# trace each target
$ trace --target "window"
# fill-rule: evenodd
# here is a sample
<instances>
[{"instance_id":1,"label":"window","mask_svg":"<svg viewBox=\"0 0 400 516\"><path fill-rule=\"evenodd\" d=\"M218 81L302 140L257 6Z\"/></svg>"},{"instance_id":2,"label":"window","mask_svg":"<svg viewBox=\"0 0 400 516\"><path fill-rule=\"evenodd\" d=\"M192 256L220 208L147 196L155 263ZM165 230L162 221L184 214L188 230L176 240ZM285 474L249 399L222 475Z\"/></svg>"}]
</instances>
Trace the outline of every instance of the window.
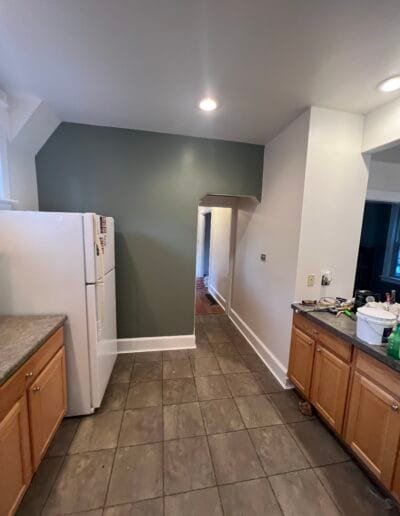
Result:
<instances>
[{"instance_id":1,"label":"window","mask_svg":"<svg viewBox=\"0 0 400 516\"><path fill-rule=\"evenodd\" d=\"M385 281L400 283L400 204L393 204L391 211L391 215L387 239L382 279Z\"/></svg>"}]
</instances>

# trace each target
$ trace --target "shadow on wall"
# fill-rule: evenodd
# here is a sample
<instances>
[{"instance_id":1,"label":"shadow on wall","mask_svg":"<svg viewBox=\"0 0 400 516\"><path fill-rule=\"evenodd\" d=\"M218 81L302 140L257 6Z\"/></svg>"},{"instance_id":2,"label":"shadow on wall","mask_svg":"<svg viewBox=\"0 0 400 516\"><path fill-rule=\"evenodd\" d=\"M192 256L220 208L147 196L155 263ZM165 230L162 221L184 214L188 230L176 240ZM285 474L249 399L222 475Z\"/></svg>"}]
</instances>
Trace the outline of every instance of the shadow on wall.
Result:
<instances>
[{"instance_id":1,"label":"shadow on wall","mask_svg":"<svg viewBox=\"0 0 400 516\"><path fill-rule=\"evenodd\" d=\"M240 224L238 225L237 242L240 242L242 236L246 235L248 227L253 218L255 212L260 203L256 200L252 198L240 198L238 205L238 215L240 218Z\"/></svg>"},{"instance_id":2,"label":"shadow on wall","mask_svg":"<svg viewBox=\"0 0 400 516\"><path fill-rule=\"evenodd\" d=\"M179 253L158 239L151 239L146 235L138 233L130 234L117 232L115 236L116 242L116 272L118 288L117 293L117 302L118 334L119 338L146 337L160 335L193 334L193 306L184 302L189 296L193 297L195 269L191 267L193 260L188 260L183 253ZM177 275L186 280L176 283L174 279ZM165 311L166 302L172 308L169 312ZM123 277L119 277L119 271L124 271ZM179 327L181 332L176 333Z\"/></svg>"}]
</instances>

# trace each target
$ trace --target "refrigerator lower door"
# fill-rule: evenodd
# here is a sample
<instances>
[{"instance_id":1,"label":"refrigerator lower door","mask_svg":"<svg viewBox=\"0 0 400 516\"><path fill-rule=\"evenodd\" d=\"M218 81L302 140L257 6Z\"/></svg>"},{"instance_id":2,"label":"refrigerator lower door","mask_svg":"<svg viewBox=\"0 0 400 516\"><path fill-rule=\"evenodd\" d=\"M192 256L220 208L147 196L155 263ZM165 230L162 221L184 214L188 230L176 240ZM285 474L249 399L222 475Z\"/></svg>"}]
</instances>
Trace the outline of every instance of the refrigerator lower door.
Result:
<instances>
[{"instance_id":1,"label":"refrigerator lower door","mask_svg":"<svg viewBox=\"0 0 400 516\"><path fill-rule=\"evenodd\" d=\"M111 270L104 277L104 282L91 285L87 285L87 310L89 345L89 350L92 403L94 409L100 407L117 355L116 318L115 277L115 270Z\"/></svg>"}]
</instances>

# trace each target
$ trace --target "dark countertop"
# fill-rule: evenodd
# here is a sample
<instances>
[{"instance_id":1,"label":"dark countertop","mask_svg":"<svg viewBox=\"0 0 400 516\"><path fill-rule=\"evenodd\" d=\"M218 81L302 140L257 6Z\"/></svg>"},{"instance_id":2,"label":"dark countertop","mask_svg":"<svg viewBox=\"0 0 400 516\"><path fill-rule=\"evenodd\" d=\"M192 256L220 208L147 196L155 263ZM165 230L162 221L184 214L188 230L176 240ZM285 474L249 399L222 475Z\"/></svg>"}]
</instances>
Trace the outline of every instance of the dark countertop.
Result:
<instances>
[{"instance_id":1,"label":"dark countertop","mask_svg":"<svg viewBox=\"0 0 400 516\"><path fill-rule=\"evenodd\" d=\"M329 312L317 311L312 307L308 307L301 304L295 303L291 305L293 309L303 313L306 317L310 319L336 334L340 337L349 342L366 353L395 370L400 372L400 361L388 356L386 352L387 345L371 345L356 337L356 322L344 315L337 317Z\"/></svg>"},{"instance_id":2,"label":"dark countertop","mask_svg":"<svg viewBox=\"0 0 400 516\"><path fill-rule=\"evenodd\" d=\"M20 367L25 363L46 340L59 328L64 324L67 316L61 315L43 315L38 316L0 316L0 386Z\"/></svg>"}]
</instances>

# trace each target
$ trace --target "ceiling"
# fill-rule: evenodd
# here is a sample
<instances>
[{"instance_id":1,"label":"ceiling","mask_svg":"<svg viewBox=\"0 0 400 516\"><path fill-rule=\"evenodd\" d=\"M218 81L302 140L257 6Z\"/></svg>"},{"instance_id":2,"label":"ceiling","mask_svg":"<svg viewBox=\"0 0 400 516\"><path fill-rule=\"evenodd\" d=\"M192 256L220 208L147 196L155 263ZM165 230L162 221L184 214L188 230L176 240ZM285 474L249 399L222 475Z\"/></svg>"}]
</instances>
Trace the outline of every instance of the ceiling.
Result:
<instances>
[{"instance_id":1,"label":"ceiling","mask_svg":"<svg viewBox=\"0 0 400 516\"><path fill-rule=\"evenodd\" d=\"M375 87L379 81L400 71L400 0L191 0L0 0L0 83L6 91L35 95L48 104L62 120L157 131L264 144L307 107L313 105L361 113L367 112L397 96L378 92ZM220 106L215 113L202 113L197 108L198 100L207 94L218 99Z\"/></svg>"}]
</instances>

